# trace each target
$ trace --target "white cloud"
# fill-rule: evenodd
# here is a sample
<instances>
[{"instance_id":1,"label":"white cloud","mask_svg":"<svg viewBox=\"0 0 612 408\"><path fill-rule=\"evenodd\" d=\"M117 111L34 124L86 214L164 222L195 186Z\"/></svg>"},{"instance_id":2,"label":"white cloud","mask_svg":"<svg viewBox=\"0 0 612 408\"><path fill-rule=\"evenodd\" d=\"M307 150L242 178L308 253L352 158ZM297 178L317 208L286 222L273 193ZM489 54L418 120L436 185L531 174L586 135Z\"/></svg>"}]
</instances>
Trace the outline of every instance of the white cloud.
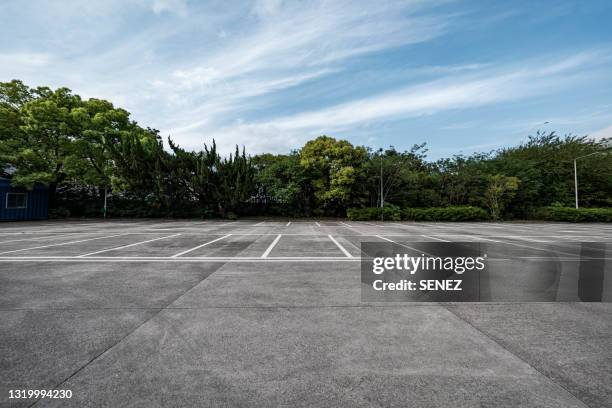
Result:
<instances>
[{"instance_id":1,"label":"white cloud","mask_svg":"<svg viewBox=\"0 0 612 408\"><path fill-rule=\"evenodd\" d=\"M0 53L0 66L9 66L18 67L21 69L45 67L52 61L52 57L49 53L44 53L21 51L23 52L5 53Z\"/></svg>"},{"instance_id":2,"label":"white cloud","mask_svg":"<svg viewBox=\"0 0 612 408\"><path fill-rule=\"evenodd\" d=\"M172 12L178 14L182 16L186 16L188 11L187 6L186 0L153 0L151 7L155 14L160 14L164 12Z\"/></svg>"},{"instance_id":3,"label":"white cloud","mask_svg":"<svg viewBox=\"0 0 612 408\"><path fill-rule=\"evenodd\" d=\"M612 125L611 125L607 127L591 133L589 136L593 138L598 140L601 139L608 139L608 138L612 139Z\"/></svg>"},{"instance_id":4,"label":"white cloud","mask_svg":"<svg viewBox=\"0 0 612 408\"><path fill-rule=\"evenodd\" d=\"M277 152L286 152L300 145L313 136L338 132L387 120L394 120L434 114L441 111L468 109L501 102L514 101L561 90L570 87L583 78L578 68L585 68L578 64L542 64L540 60L520 63L518 68L493 69L470 76L463 75L450 77L324 108L281 117L262 122L242 123L216 128L201 129L199 133L215 137L222 149L229 150L236 143L246 145L250 152L272 151ZM198 126L187 129L180 129L175 135L191 142L196 140L200 143L199 137L193 132ZM596 53L590 58L578 58L587 66L596 65L597 60ZM579 59L570 56L571 61Z\"/></svg>"}]
</instances>

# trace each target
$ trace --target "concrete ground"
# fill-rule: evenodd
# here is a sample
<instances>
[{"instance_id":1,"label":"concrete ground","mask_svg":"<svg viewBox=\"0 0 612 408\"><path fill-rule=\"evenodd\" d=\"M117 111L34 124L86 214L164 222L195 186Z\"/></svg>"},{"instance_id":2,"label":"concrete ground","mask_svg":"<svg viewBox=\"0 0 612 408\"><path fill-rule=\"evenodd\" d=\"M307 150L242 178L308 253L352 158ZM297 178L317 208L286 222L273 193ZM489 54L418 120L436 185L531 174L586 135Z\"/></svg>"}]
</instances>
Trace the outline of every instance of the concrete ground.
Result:
<instances>
[{"instance_id":1,"label":"concrete ground","mask_svg":"<svg viewBox=\"0 0 612 408\"><path fill-rule=\"evenodd\" d=\"M514 270L518 275L534 270L528 260L542 258L551 251L571 261L579 259L580 241L610 242L612 225L547 223L439 223L244 220L240 221L88 220L0 223L0 407L107 407L268 406L525 407L612 407L612 303L552 302L572 298L573 293L559 293L549 302L516 301L523 288L492 288L494 303L369 303L360 301L360 242L394 242L406 245L421 241L475 241L496 244L501 256L524 258ZM55 389L71 389L72 399L8 399L10 389ZM600 258L609 276L611 257L609 243Z\"/></svg>"}]
</instances>

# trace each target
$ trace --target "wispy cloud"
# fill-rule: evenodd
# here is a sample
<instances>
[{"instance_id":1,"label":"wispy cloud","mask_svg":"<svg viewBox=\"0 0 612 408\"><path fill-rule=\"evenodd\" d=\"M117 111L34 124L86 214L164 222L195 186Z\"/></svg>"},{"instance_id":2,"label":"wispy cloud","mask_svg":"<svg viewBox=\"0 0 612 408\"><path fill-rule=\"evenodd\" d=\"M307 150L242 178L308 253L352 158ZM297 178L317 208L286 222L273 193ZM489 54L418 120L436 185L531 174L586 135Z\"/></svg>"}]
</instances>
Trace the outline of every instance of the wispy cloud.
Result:
<instances>
[{"instance_id":1,"label":"wispy cloud","mask_svg":"<svg viewBox=\"0 0 612 408\"><path fill-rule=\"evenodd\" d=\"M591 133L589 136L595 139L611 139L612 141L612 125L611 125L599 130Z\"/></svg>"},{"instance_id":2,"label":"wispy cloud","mask_svg":"<svg viewBox=\"0 0 612 408\"><path fill-rule=\"evenodd\" d=\"M395 120L434 114L441 111L470 109L498 103L515 101L539 95L558 92L575 84L590 74L589 68L596 67L608 58L606 54L595 52L588 52L570 56L560 62L544 65L541 60L520 62L510 67L492 67L477 74L450 76L437 80L320 109L277 118L263 122L241 123L223 127L217 131L208 128L203 134L214 134L227 150L235 143L245 144L253 151L285 151L318 134L338 132L382 121ZM190 134L183 134L182 139L190 139Z\"/></svg>"},{"instance_id":3,"label":"wispy cloud","mask_svg":"<svg viewBox=\"0 0 612 408\"><path fill-rule=\"evenodd\" d=\"M542 116L545 121L560 117L559 123L576 122L577 113L564 116L557 102L548 100L547 113L533 112L534 102L588 83L601 90L599 101L584 106L586 114L606 101L604 93L611 63L608 52L578 52L581 48L526 53L528 45L512 49L506 36L498 44L492 36L503 24L511 25L531 14L529 7L513 7L509 15L506 6L467 5L459 1L396 0L374 5L368 0L245 0L241 2L170 0L68 0L61 2L46 0L5 0L0 3L0 33L4 34L0 57L0 82L19 77L31 85L68 86L84 97L106 98L134 113L133 117L144 125L159 128L164 136L169 134L186 148L197 148L214 137L226 151L236 144L245 144L250 152L270 151L285 152L300 146L306 139L324 133L370 137L375 125L376 137L400 123L411 123L433 118L427 131L439 130L447 138L470 131L469 126L451 125L485 122L479 111L520 101L531 104L529 110L511 112L487 123L507 124L505 131L514 135L518 125ZM596 129L610 122L605 118L585 118L582 129ZM461 111L445 123L436 118ZM470 145L487 144L489 140L471 140ZM398 144L401 132L388 142Z\"/></svg>"}]
</instances>

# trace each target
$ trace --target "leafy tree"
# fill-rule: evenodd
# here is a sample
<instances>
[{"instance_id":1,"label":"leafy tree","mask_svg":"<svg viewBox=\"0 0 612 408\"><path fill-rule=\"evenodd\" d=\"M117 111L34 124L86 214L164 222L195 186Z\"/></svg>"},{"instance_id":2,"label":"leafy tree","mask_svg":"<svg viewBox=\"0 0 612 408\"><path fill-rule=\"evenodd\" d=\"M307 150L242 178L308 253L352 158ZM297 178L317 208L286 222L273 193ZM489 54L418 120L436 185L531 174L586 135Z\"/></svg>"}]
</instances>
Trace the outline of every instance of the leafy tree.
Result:
<instances>
[{"instance_id":1,"label":"leafy tree","mask_svg":"<svg viewBox=\"0 0 612 408\"><path fill-rule=\"evenodd\" d=\"M314 194L317 213L341 214L351 202L354 197L353 193L356 182L367 158L367 150L363 147L355 147L347 141L339 140L326 136L321 136L306 143L300 153L300 163L307 172Z\"/></svg>"},{"instance_id":2,"label":"leafy tree","mask_svg":"<svg viewBox=\"0 0 612 408\"><path fill-rule=\"evenodd\" d=\"M519 185L519 179L516 177L508 177L500 174L496 174L488 177L489 182L485 193L486 203L490 211L491 216L493 220L499 220L504 210L507 202L515 195Z\"/></svg>"}]
</instances>

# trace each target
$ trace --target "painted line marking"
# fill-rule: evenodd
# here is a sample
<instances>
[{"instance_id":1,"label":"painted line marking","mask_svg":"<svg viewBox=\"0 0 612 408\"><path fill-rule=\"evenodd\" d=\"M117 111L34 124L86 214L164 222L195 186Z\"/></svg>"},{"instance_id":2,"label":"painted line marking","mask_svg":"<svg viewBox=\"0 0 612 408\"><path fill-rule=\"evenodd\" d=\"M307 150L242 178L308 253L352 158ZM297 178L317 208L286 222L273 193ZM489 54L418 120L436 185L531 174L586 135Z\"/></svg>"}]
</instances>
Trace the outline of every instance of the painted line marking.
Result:
<instances>
[{"instance_id":1,"label":"painted line marking","mask_svg":"<svg viewBox=\"0 0 612 408\"><path fill-rule=\"evenodd\" d=\"M138 245L144 244L150 242L156 241L177 236L181 235L181 233L171 235L143 241L130 244L126 245L109 248L93 252L80 255L76 256L79 258L86 257L92 255L101 253L109 251L131 247Z\"/></svg>"},{"instance_id":2,"label":"painted line marking","mask_svg":"<svg viewBox=\"0 0 612 408\"><path fill-rule=\"evenodd\" d=\"M208 245L226 238L230 237L232 234L228 234L224 236L205 243L192 248L176 254L171 256L171 258L174 258L179 257L193 251Z\"/></svg>"},{"instance_id":3,"label":"painted line marking","mask_svg":"<svg viewBox=\"0 0 612 408\"><path fill-rule=\"evenodd\" d=\"M259 226L264 225L265 221L262 221L258 223L253 225L254 226Z\"/></svg>"},{"instance_id":4,"label":"painted line marking","mask_svg":"<svg viewBox=\"0 0 612 408\"><path fill-rule=\"evenodd\" d=\"M349 258L353 258L353 256L330 234L328 236L331 241L336 244L336 245L345 255L345 256Z\"/></svg>"},{"instance_id":5,"label":"painted line marking","mask_svg":"<svg viewBox=\"0 0 612 408\"><path fill-rule=\"evenodd\" d=\"M108 236L98 237L87 239L72 241L62 243L45 245L36 247L26 248L20 249L1 252L0 253L1 254L18 252L36 249L41 249L51 247L66 245L83 242L100 239L116 237L131 234L129 233L125 233L121 234L117 234Z\"/></svg>"},{"instance_id":6,"label":"painted line marking","mask_svg":"<svg viewBox=\"0 0 612 408\"><path fill-rule=\"evenodd\" d=\"M287 222L286 227L290 226L291 224L291 222Z\"/></svg>"},{"instance_id":7,"label":"painted line marking","mask_svg":"<svg viewBox=\"0 0 612 408\"><path fill-rule=\"evenodd\" d=\"M317 227L321 227L320 223L319 222L315 222L315 223Z\"/></svg>"},{"instance_id":8,"label":"painted line marking","mask_svg":"<svg viewBox=\"0 0 612 408\"><path fill-rule=\"evenodd\" d=\"M104 263L127 262L225 262L246 262L250 263L255 262L359 262L362 260L358 257L269 257L265 258L257 257L238 257L234 258L228 257L181 257L177 258L165 257L101 257L87 257L83 258L75 257L55 257L57 258L49 257L41 258L27 257L4 258L0 257L0 262L7 262L11 263L18 262L99 262Z\"/></svg>"},{"instance_id":9,"label":"painted line marking","mask_svg":"<svg viewBox=\"0 0 612 408\"><path fill-rule=\"evenodd\" d=\"M513 237L516 239L533 242L544 243L550 243L550 241L541 240L530 238L528 238L524 236L515 236L517 237Z\"/></svg>"},{"instance_id":10,"label":"painted line marking","mask_svg":"<svg viewBox=\"0 0 612 408\"><path fill-rule=\"evenodd\" d=\"M52 239L68 235L66 234L59 234L61 235L57 235L38 237L32 237L28 238L14 239L5 241L1 241L0 244L23 241L32 241L46 239ZM86 233L81 233L84 234Z\"/></svg>"},{"instance_id":11,"label":"painted line marking","mask_svg":"<svg viewBox=\"0 0 612 408\"><path fill-rule=\"evenodd\" d=\"M450 242L450 241L443 239L435 237L422 234L421 235L421 236L427 239L431 239L443 242Z\"/></svg>"},{"instance_id":12,"label":"painted line marking","mask_svg":"<svg viewBox=\"0 0 612 408\"><path fill-rule=\"evenodd\" d=\"M375 235L376 237L381 239L395 244L406 248L414 251L429 255L431 256L432 255L428 253L423 251L409 246L392 240L380 235Z\"/></svg>"},{"instance_id":13,"label":"painted line marking","mask_svg":"<svg viewBox=\"0 0 612 408\"><path fill-rule=\"evenodd\" d=\"M343 225L348 229L357 233L361 235L363 235L365 234L356 229L352 226L348 224L343 222L338 222Z\"/></svg>"},{"instance_id":14,"label":"painted line marking","mask_svg":"<svg viewBox=\"0 0 612 408\"><path fill-rule=\"evenodd\" d=\"M504 245L510 245L522 248L525 248L534 250L547 252L551 252L551 249L547 249L531 246L523 245L511 242L495 240L491 239L481 236L468 236L471 238L475 238L476 242L480 239L481 240L489 241L503 244ZM554 249L554 253L560 254L574 256L574 254ZM463 234L467 237L468 235Z\"/></svg>"},{"instance_id":15,"label":"painted line marking","mask_svg":"<svg viewBox=\"0 0 612 408\"><path fill-rule=\"evenodd\" d=\"M269 246L266 250L261 256L261 258L267 258L270 253L279 241L282 235L283 234L278 234L276 238L274 240Z\"/></svg>"}]
</instances>

